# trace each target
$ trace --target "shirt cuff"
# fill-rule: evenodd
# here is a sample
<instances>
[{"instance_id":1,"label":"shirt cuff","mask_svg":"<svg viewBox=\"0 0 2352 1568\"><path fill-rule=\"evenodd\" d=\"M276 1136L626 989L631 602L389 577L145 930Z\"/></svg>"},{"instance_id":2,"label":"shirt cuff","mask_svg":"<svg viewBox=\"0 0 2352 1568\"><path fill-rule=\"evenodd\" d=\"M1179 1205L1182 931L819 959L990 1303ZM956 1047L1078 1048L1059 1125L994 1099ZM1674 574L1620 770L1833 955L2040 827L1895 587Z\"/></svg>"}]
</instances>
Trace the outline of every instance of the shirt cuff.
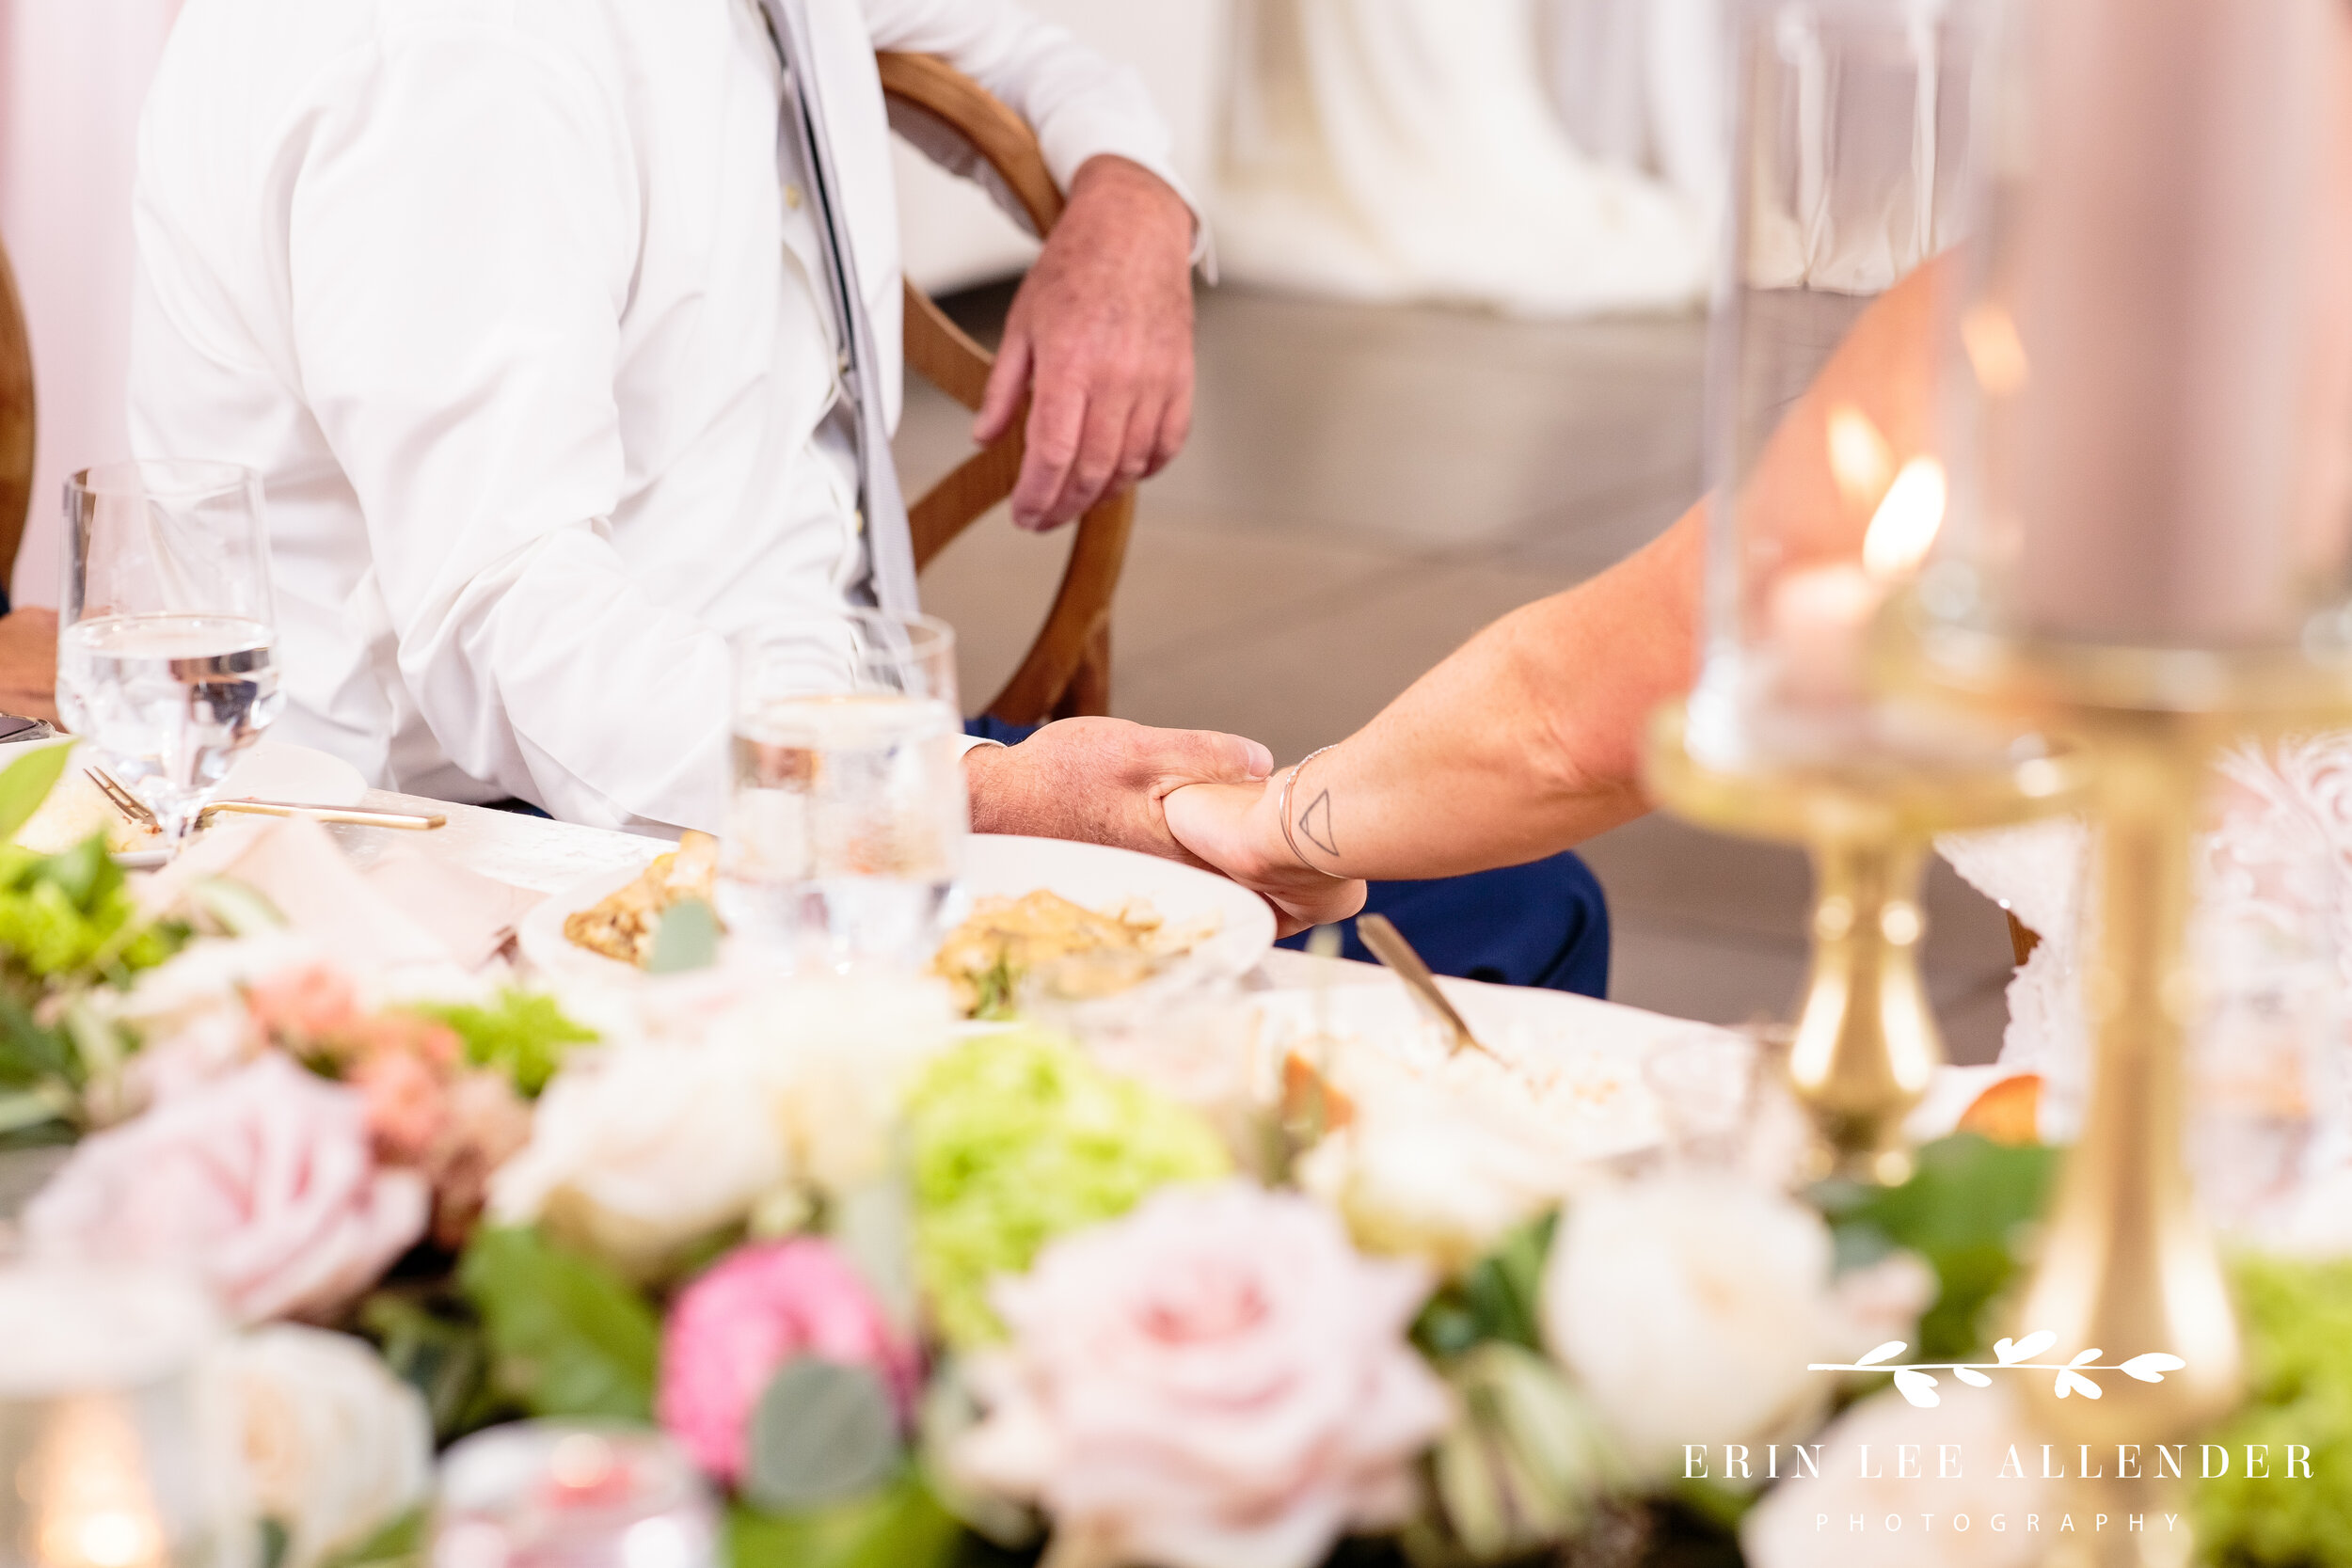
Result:
<instances>
[{"instance_id":1,"label":"shirt cuff","mask_svg":"<svg viewBox=\"0 0 2352 1568\"><path fill-rule=\"evenodd\" d=\"M1004 742L967 735L958 737L960 742L959 757L967 754L971 750L981 747L993 747L1003 749Z\"/></svg>"}]
</instances>

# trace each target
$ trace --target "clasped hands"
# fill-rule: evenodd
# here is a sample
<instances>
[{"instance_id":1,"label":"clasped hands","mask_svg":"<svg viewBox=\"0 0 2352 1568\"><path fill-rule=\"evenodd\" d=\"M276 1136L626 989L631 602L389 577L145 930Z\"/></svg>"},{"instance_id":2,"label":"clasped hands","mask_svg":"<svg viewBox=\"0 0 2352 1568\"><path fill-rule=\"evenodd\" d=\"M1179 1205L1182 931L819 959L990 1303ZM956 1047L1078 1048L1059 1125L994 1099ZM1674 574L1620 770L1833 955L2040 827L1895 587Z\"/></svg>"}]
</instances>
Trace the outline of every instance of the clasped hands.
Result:
<instances>
[{"instance_id":1,"label":"clasped hands","mask_svg":"<svg viewBox=\"0 0 2352 1568\"><path fill-rule=\"evenodd\" d=\"M1264 745L1219 732L1153 729L1112 718L1078 718L1052 723L1015 748L977 747L964 757L975 832L1067 838L1152 853L1217 872L1254 891L1273 905L1281 935L1345 918L1360 909L1367 890L1361 880L1341 879L1309 868L1290 853L1279 830L1280 782Z\"/></svg>"}]
</instances>

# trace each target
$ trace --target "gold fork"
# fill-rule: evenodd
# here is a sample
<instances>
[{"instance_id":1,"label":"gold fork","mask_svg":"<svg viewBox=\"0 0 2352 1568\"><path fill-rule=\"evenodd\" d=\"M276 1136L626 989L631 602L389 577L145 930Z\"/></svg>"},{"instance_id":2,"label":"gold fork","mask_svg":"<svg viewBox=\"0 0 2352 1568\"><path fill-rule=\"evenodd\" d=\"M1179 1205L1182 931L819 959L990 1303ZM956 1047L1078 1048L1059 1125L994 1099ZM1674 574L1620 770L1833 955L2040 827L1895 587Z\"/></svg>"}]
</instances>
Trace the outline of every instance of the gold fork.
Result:
<instances>
[{"instance_id":1,"label":"gold fork","mask_svg":"<svg viewBox=\"0 0 2352 1568\"><path fill-rule=\"evenodd\" d=\"M438 813L425 815L252 800L215 801L199 811L199 826L218 813L239 813L290 817L300 816L322 822L353 824L412 831L429 831L446 826L446 815ZM101 768L91 764L84 769L106 799L126 819L153 832L159 826L151 811L118 781Z\"/></svg>"}]
</instances>

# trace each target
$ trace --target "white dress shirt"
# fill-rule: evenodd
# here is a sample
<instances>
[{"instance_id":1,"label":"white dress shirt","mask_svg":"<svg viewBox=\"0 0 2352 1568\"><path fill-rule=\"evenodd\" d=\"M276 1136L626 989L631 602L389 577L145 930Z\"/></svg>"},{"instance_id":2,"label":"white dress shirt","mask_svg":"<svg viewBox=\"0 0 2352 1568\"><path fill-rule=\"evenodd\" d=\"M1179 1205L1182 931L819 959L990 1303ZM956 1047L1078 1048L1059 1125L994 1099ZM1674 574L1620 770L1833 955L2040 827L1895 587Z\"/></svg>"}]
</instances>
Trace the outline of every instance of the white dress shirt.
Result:
<instances>
[{"instance_id":1,"label":"white dress shirt","mask_svg":"<svg viewBox=\"0 0 2352 1568\"><path fill-rule=\"evenodd\" d=\"M264 476L287 705L275 733L344 756L374 784L456 800L529 799L564 818L606 825L717 827L723 811L730 634L777 610L836 608L862 573L852 446L839 418L836 325L823 305L811 204L776 152L781 69L755 0L187 0L149 100L141 134L131 416L138 453L240 461ZM1136 79L1002 0L806 0L820 91L895 427L899 393L899 251L876 48L941 53L1034 124L1058 181L1099 152L1130 157L1170 181L1167 135Z\"/></svg>"}]
</instances>

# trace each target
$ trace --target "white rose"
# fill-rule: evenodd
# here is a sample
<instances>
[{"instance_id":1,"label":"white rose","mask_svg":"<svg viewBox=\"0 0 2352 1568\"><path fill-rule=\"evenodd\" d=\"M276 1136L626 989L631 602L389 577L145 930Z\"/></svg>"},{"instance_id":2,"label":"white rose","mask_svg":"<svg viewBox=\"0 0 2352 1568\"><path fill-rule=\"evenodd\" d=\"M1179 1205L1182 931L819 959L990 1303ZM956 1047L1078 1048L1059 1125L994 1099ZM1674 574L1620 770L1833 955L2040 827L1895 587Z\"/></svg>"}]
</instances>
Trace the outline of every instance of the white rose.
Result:
<instances>
[{"instance_id":1,"label":"white rose","mask_svg":"<svg viewBox=\"0 0 2352 1568\"><path fill-rule=\"evenodd\" d=\"M951 1042L958 1021L950 995L943 984L829 980L770 986L715 1022L710 1038L760 1055L767 1062L792 1166L802 1177L831 1196L873 1182L889 1171L903 1095L923 1062Z\"/></svg>"},{"instance_id":2,"label":"white rose","mask_svg":"<svg viewBox=\"0 0 2352 1568\"><path fill-rule=\"evenodd\" d=\"M1544 1328L1550 1350L1571 1370L1618 1433L1637 1467L1657 1474L1677 1460L1683 1444L1772 1442L1800 1432L1817 1418L1836 1386L1830 1377L1806 1370L1851 1331L1832 1295L1832 1238L1819 1213L1770 1188L1697 1173L1672 1173L1629 1185L1595 1191L1570 1204L1543 1281Z\"/></svg>"},{"instance_id":3,"label":"white rose","mask_svg":"<svg viewBox=\"0 0 2352 1568\"><path fill-rule=\"evenodd\" d=\"M289 1541L282 1568L310 1568L337 1552L358 1545L423 1499L431 1479L431 1426L421 1396L393 1375L365 1343L344 1335L294 1325L278 1325L252 1332L219 1352L240 1414L247 1481L257 1511L283 1526Z\"/></svg>"},{"instance_id":4,"label":"white rose","mask_svg":"<svg viewBox=\"0 0 2352 1568\"><path fill-rule=\"evenodd\" d=\"M637 1276L654 1275L689 1243L743 1220L760 1197L783 1184L790 1173L766 1070L758 1053L726 1046L639 1046L575 1053L549 1085L536 1106L530 1144L491 1179L489 1212L501 1224L543 1223L556 1236Z\"/></svg>"},{"instance_id":5,"label":"white rose","mask_svg":"<svg viewBox=\"0 0 2352 1568\"><path fill-rule=\"evenodd\" d=\"M1571 1187L1574 1164L1470 1116L1374 1112L1325 1138L1297 1166L1298 1185L1342 1212L1359 1244L1370 1252L1420 1257L1445 1273L1455 1273L1492 1248L1507 1231L1556 1205Z\"/></svg>"},{"instance_id":6,"label":"white rose","mask_svg":"<svg viewBox=\"0 0 2352 1568\"><path fill-rule=\"evenodd\" d=\"M1814 1440L1843 1461L1824 1465L1822 1476L1780 1483L1748 1514L1740 1533L1744 1557L1756 1568L1876 1568L1898 1560L1907 1568L2023 1568L2038 1560L2044 1537L2026 1533L2020 1515L2061 1511L2057 1486L2040 1478L2038 1459L2025 1465L2025 1476L1997 1477L2010 1445L2038 1456L2040 1440L2018 1408L2013 1383L2006 1380L1979 1391L1947 1381L1939 1408L1915 1409L1891 1388L1854 1406ZM1880 1479L1864 1480L1856 1456L1865 1444L1877 1456L1892 1456L1908 1443L1936 1465L1941 1446L1960 1446L1959 1476L1949 1479L1896 1480L1894 1464L1879 1464ZM1888 1514L1901 1515L1905 1528L1899 1539L1882 1531ZM1862 1515L1869 1528L1858 1533L1847 1528L1851 1516ZM1921 1513L1937 1514L1933 1528L1921 1528ZM1991 1526L1999 1513L2010 1516L2006 1531ZM1965 1531L1952 1528L1961 1514L1970 1519Z\"/></svg>"}]
</instances>

